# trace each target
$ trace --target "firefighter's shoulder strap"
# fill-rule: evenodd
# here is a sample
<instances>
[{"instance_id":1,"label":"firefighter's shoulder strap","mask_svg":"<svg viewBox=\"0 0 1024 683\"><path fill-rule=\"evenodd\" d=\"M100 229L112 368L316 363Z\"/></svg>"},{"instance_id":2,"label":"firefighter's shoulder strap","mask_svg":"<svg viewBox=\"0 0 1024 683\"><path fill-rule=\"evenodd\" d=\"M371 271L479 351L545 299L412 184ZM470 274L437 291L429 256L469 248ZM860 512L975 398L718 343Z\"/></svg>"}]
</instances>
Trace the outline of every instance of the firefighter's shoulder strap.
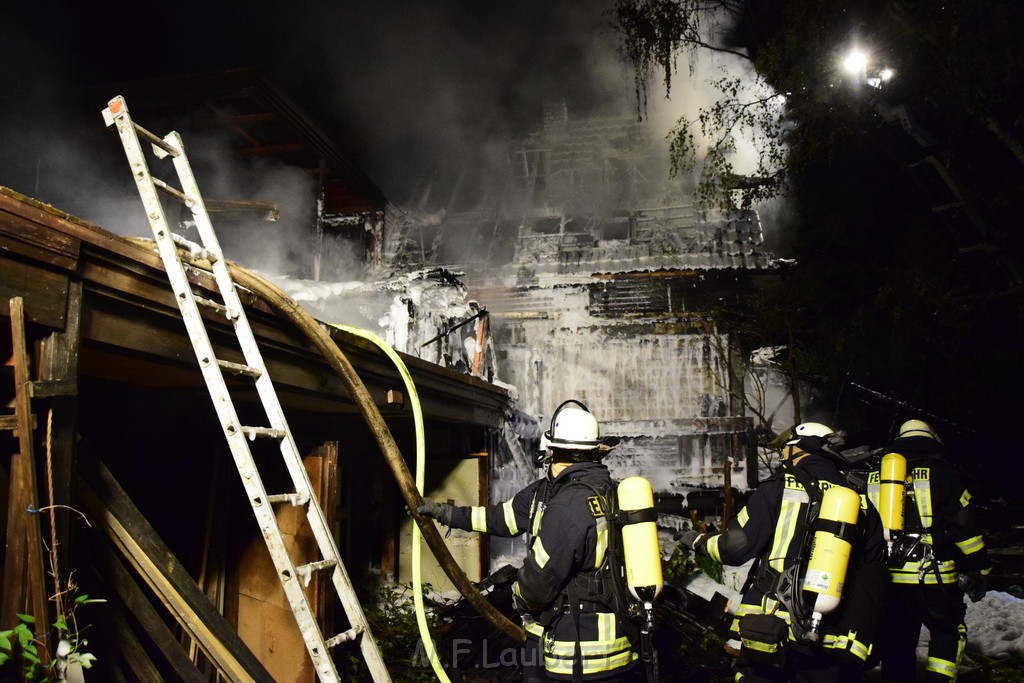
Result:
<instances>
[{"instance_id":1,"label":"firefighter's shoulder strap","mask_svg":"<svg viewBox=\"0 0 1024 683\"><path fill-rule=\"evenodd\" d=\"M823 496L823 491L818 481L793 464L789 459L782 462L782 470L787 474L793 477L808 495L808 502L802 528L797 533L803 533L803 542L801 546L801 559L805 559L811 537L811 529L818 517Z\"/></svg>"},{"instance_id":2,"label":"firefighter's shoulder strap","mask_svg":"<svg viewBox=\"0 0 1024 683\"><path fill-rule=\"evenodd\" d=\"M793 620L799 621L808 616L803 608L797 588L804 571L813 537L813 528L820 510L823 493L818 481L786 459L780 466L780 472L784 475L792 476L808 495L808 501L802 518L792 532L798 540L796 544L790 543L788 547L796 549L797 555L782 572L777 570L763 557L759 558L757 571L753 583L761 593L778 600L790 614Z\"/></svg>"}]
</instances>

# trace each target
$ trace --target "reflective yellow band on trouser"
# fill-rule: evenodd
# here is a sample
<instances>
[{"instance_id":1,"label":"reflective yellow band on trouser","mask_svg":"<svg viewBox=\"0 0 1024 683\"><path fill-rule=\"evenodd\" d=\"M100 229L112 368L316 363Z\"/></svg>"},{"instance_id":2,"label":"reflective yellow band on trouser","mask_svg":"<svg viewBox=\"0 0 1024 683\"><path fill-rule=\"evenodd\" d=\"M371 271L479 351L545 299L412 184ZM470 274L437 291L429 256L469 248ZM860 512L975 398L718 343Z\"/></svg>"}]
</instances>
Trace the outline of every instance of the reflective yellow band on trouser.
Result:
<instances>
[{"instance_id":1,"label":"reflective yellow band on trouser","mask_svg":"<svg viewBox=\"0 0 1024 683\"><path fill-rule=\"evenodd\" d=\"M965 624L960 624L957 628L957 645L956 660L952 661L937 657L929 656L926 662L926 671L933 672L948 677L952 680L955 680L962 660L966 645L967 639L967 629Z\"/></svg>"},{"instance_id":2,"label":"reflective yellow band on trouser","mask_svg":"<svg viewBox=\"0 0 1024 683\"><path fill-rule=\"evenodd\" d=\"M983 536L979 535L956 543L957 548L965 555L969 555L973 553L978 552L985 547Z\"/></svg>"},{"instance_id":3,"label":"reflective yellow band on trouser","mask_svg":"<svg viewBox=\"0 0 1024 683\"><path fill-rule=\"evenodd\" d=\"M872 650L872 645L868 645L856 639L856 633L851 631L849 634L839 636L827 634L823 638L822 643L823 647L827 649L848 651L862 661L866 661Z\"/></svg>"},{"instance_id":4,"label":"reflective yellow band on trouser","mask_svg":"<svg viewBox=\"0 0 1024 683\"><path fill-rule=\"evenodd\" d=\"M609 641L581 641L580 646L583 676L620 668L639 658L639 655L625 636ZM546 640L544 644L545 660L545 669L551 673L567 675L572 675L576 648L575 641Z\"/></svg>"},{"instance_id":5,"label":"reflective yellow band on trouser","mask_svg":"<svg viewBox=\"0 0 1024 683\"><path fill-rule=\"evenodd\" d=\"M953 662L937 658L929 657L926 664L926 671L933 672L948 677L952 680L956 678L958 669L957 665Z\"/></svg>"}]
</instances>

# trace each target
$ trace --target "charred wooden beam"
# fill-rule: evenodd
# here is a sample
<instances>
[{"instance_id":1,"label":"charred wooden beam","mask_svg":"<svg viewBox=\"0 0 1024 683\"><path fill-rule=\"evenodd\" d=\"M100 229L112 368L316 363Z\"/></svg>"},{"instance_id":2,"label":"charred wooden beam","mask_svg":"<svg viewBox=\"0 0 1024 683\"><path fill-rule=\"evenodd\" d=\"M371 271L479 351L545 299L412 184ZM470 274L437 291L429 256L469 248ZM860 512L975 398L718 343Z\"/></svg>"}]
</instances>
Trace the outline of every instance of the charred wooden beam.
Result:
<instances>
[{"instance_id":1,"label":"charred wooden beam","mask_svg":"<svg viewBox=\"0 0 1024 683\"><path fill-rule=\"evenodd\" d=\"M141 627L176 673L179 679L188 683L204 683L205 677L196 667L122 561L109 545L97 544L93 549L93 568L97 576L117 597L120 605L108 599L111 606L107 615L111 616L115 639L124 660L128 661L137 672L145 667L145 671L151 671L154 677L147 679L161 681L156 668L133 634Z\"/></svg>"},{"instance_id":2,"label":"charred wooden beam","mask_svg":"<svg viewBox=\"0 0 1024 683\"><path fill-rule=\"evenodd\" d=\"M46 442L50 491L51 549L55 554L57 566L52 569L63 580L63 571L69 567L72 525L71 508L72 469L77 430L78 402L78 366L82 303L82 286L80 282L72 282L69 286L67 303L66 324L64 330L51 333L43 342L41 354L41 380L32 384L32 392L34 397L47 396L51 398Z\"/></svg>"},{"instance_id":3,"label":"charred wooden beam","mask_svg":"<svg viewBox=\"0 0 1024 683\"><path fill-rule=\"evenodd\" d=\"M233 220L255 220L278 221L280 217L277 203L263 200L217 200L205 199L204 203L212 218L220 221Z\"/></svg>"},{"instance_id":4,"label":"charred wooden beam","mask_svg":"<svg viewBox=\"0 0 1024 683\"><path fill-rule=\"evenodd\" d=\"M272 683L273 679L256 657L210 602L184 567L165 544L110 472L93 454L83 451L77 459L77 470L81 476L79 490L84 506L98 528L102 528L114 545L147 583L182 627L197 641L207 658L232 680L250 679Z\"/></svg>"}]
</instances>

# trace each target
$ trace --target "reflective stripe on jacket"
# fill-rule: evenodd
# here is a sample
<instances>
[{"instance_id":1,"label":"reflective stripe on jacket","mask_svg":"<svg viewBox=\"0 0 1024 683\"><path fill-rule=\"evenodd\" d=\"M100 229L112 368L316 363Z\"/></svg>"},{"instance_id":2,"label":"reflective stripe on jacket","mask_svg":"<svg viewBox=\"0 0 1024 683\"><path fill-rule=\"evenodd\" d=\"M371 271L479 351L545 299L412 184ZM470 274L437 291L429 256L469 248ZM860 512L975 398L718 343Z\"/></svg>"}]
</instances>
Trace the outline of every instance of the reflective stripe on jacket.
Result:
<instances>
[{"instance_id":1,"label":"reflective stripe on jacket","mask_svg":"<svg viewBox=\"0 0 1024 683\"><path fill-rule=\"evenodd\" d=\"M904 585L923 585L955 584L959 573L978 571L986 574L990 569L983 537L977 521L977 512L972 503L972 496L950 462L941 457L941 444L928 437L914 436L896 440L889 450L906 456L908 490L905 501L914 500L914 508L904 510L905 534L893 554L897 559L902 556L906 560L889 566L893 583ZM880 494L881 472L876 470L869 475L867 493L872 502L877 505Z\"/></svg>"},{"instance_id":2,"label":"reflective stripe on jacket","mask_svg":"<svg viewBox=\"0 0 1024 683\"><path fill-rule=\"evenodd\" d=\"M604 596L591 591L587 580L602 564L608 544L609 524L598 495L592 489L614 493L607 468L599 462L579 462L566 467L554 480L542 479L531 484L504 503L483 507L455 507L452 519L452 527L510 536L529 532L528 551L515 586L517 598L534 612L524 619L528 632L543 638L546 668L550 676L571 678L578 638L584 676L602 674L631 664L639 658L638 647L627 638L623 622L613 613L594 609ZM584 607L575 617L569 610L570 590Z\"/></svg>"},{"instance_id":3,"label":"reflective stripe on jacket","mask_svg":"<svg viewBox=\"0 0 1024 683\"><path fill-rule=\"evenodd\" d=\"M771 573L780 573L794 566L802 554L805 560L804 532L810 496L796 478L779 470L756 488L744 509L731 520L725 532L710 538L699 550L725 565L739 566L756 557L760 557L762 566L767 566ZM883 543L880 520L876 511L862 494L858 524L863 530L862 540L857 543L851 556L851 565L879 561L882 555ZM790 639L795 641L790 616L781 606L775 595L770 594L762 582L755 581L753 586L745 593L735 615L732 630L738 635L740 616L756 613L773 613L790 623ZM825 616L822 625L822 644L824 648L845 650L861 661L865 660L872 647L854 629L842 634L829 629L844 607L838 611ZM846 485L845 478L828 456L808 454L795 465L817 482L823 491L833 485Z\"/></svg>"}]
</instances>

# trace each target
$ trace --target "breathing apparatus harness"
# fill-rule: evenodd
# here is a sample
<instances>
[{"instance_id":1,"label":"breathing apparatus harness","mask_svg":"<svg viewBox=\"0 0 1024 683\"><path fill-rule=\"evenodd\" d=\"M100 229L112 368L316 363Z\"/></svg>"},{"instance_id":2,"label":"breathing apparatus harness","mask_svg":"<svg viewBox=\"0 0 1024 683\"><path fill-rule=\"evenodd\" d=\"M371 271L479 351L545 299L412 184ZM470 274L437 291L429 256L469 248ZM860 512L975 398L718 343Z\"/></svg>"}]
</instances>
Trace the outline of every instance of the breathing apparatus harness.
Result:
<instances>
[{"instance_id":1,"label":"breathing apparatus harness","mask_svg":"<svg viewBox=\"0 0 1024 683\"><path fill-rule=\"evenodd\" d=\"M551 607L537 616L537 622L547 630L559 614L570 614L576 635L573 664L573 681L582 679L582 653L580 633L580 613L610 612L616 615L630 643L640 640L642 660L650 683L658 681L658 661L652 638L655 625L652 602L658 593L651 594L647 600L634 599L626 586L627 578L626 556L622 534L623 526L657 521L657 513L652 503L640 509L631 510L619 509L615 483L609 480L596 486L577 476L572 476L568 481L558 484L559 488L580 486L590 490L596 503L591 506L591 513L607 525L607 545L600 567L580 572L570 581ZM582 401L568 399L558 406L552 415L550 428L543 435L539 452L535 455L535 465L546 467L547 475L534 494L530 509L530 531L535 532L537 515L542 515L555 486L550 475L556 449L560 458L572 463L599 461L620 442L617 437L600 437L598 424ZM559 420L562 410L575 405L564 426ZM660 591L660 553L655 549L658 587ZM649 493L651 485L645 481Z\"/></svg>"},{"instance_id":2,"label":"breathing apparatus harness","mask_svg":"<svg viewBox=\"0 0 1024 683\"><path fill-rule=\"evenodd\" d=\"M818 481L796 466L789 460L784 460L779 468L782 473L793 477L807 493L809 499L802 520L795 532L797 556L790 565L780 572L772 568L764 556L758 558L751 570L744 592L752 585L765 597L775 599L790 616L790 627L794 641L804 644L818 644L822 640L818 630L820 615L815 613L812 605L805 600L803 584L816 532L823 531L852 545L863 533L856 523L852 524L820 517L824 493ZM836 454L820 451L816 454L842 458ZM748 646L753 644L745 640L744 644ZM778 610L777 605L771 614Z\"/></svg>"},{"instance_id":3,"label":"breathing apparatus harness","mask_svg":"<svg viewBox=\"0 0 1024 683\"><path fill-rule=\"evenodd\" d=\"M538 621L547 628L559 613L568 613L572 618L576 634L573 668L573 680L578 681L582 675L582 656L579 632L579 617L581 613L610 612L617 616L630 643L639 640L641 657L649 683L659 681L659 668L657 652L653 644L653 635L656 625L652 602L642 602L632 596L626 585L626 563L621 531L626 525L657 521L657 512L653 507L636 510L621 510L617 504L616 485L611 481L599 487L575 477L563 486L579 486L590 490L598 500L604 518L608 526L608 542L602 562L598 568L581 572L569 582L552 607L543 613Z\"/></svg>"}]
</instances>

